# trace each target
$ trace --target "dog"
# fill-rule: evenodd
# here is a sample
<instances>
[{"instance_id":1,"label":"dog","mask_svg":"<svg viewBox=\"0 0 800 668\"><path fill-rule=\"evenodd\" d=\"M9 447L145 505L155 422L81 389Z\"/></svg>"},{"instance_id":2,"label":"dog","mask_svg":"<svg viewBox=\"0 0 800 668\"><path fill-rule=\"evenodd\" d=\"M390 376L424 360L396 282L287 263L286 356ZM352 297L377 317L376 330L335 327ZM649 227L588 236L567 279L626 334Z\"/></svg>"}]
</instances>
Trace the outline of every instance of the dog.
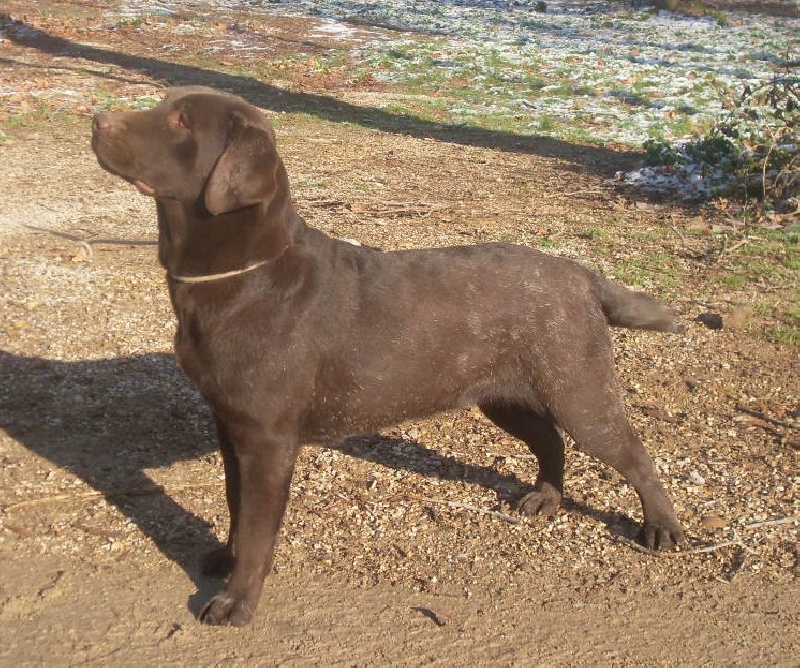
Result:
<instances>
[{"instance_id":1,"label":"dog","mask_svg":"<svg viewBox=\"0 0 800 668\"><path fill-rule=\"evenodd\" d=\"M614 284L577 263L520 246L499 244L385 252L336 240L306 225L292 204L288 175L277 151L275 133L262 112L237 96L191 85L169 90L163 102L149 110L98 114L93 118L92 147L101 166L155 199L159 233L158 251L178 324L175 340L176 357L213 411L223 460L231 527L226 544L205 558L205 571L229 578L225 589L211 599L199 616L205 624L242 626L252 619L268 572L288 498L293 469L301 445L370 432L400 421L473 404L507 433L527 443L540 465L534 488L518 502L521 513L551 515L561 503L565 462L562 429L586 452L618 470L636 489L644 510L640 541L649 549L668 549L683 540L683 531L646 450L628 422L615 378L609 325L677 333L681 327L672 311L647 295Z\"/></svg>"}]
</instances>

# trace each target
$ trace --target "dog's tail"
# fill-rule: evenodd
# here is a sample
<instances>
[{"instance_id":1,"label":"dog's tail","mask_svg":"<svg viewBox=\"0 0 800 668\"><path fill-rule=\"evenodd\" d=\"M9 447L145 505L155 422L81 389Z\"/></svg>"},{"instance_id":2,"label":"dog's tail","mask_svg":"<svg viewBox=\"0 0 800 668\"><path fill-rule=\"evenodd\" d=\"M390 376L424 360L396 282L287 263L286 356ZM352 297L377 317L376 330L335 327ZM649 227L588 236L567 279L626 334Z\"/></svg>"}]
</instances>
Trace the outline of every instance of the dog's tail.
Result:
<instances>
[{"instance_id":1,"label":"dog's tail","mask_svg":"<svg viewBox=\"0 0 800 668\"><path fill-rule=\"evenodd\" d=\"M602 276L592 272L593 281L596 294L607 320L610 325L619 327L679 333L685 330L685 326L677 320L674 312L649 295L614 284Z\"/></svg>"}]
</instances>

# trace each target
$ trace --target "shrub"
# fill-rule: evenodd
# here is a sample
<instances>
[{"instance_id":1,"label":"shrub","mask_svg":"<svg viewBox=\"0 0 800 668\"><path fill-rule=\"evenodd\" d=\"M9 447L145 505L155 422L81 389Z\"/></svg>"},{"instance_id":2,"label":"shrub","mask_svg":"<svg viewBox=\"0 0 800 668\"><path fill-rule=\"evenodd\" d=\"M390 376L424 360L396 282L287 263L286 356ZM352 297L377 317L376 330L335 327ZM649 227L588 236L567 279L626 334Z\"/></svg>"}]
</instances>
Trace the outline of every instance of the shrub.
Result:
<instances>
[{"instance_id":1,"label":"shrub","mask_svg":"<svg viewBox=\"0 0 800 668\"><path fill-rule=\"evenodd\" d=\"M714 174L719 187L711 194L735 194L747 199L756 198L760 203L758 208L761 213L770 209L786 213L797 211L800 186L798 152L798 122L800 118L800 78L791 74L789 63L769 80L753 84L744 84L740 89L722 92L723 109L716 122L704 136L674 143L649 139L644 144L646 164L653 166L677 167Z\"/></svg>"}]
</instances>

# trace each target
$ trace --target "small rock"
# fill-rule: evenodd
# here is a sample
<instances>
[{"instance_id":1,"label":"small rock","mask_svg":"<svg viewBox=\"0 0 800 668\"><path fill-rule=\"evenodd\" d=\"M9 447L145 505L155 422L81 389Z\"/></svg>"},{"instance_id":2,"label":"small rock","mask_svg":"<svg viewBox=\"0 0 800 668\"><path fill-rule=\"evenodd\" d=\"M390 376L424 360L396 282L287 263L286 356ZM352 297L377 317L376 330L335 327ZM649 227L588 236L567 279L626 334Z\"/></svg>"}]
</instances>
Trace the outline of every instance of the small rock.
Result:
<instances>
[{"instance_id":1,"label":"small rock","mask_svg":"<svg viewBox=\"0 0 800 668\"><path fill-rule=\"evenodd\" d=\"M708 328L714 330L721 330L723 327L723 320L721 315L710 312L706 312L697 316L696 321L704 325Z\"/></svg>"},{"instance_id":2,"label":"small rock","mask_svg":"<svg viewBox=\"0 0 800 668\"><path fill-rule=\"evenodd\" d=\"M727 527L729 523L727 519L717 514L711 514L701 517L700 524L704 529L711 530L715 530Z\"/></svg>"},{"instance_id":3,"label":"small rock","mask_svg":"<svg viewBox=\"0 0 800 668\"><path fill-rule=\"evenodd\" d=\"M689 479L693 484L698 485L704 485L706 481L704 477L696 470L692 470L689 475Z\"/></svg>"}]
</instances>

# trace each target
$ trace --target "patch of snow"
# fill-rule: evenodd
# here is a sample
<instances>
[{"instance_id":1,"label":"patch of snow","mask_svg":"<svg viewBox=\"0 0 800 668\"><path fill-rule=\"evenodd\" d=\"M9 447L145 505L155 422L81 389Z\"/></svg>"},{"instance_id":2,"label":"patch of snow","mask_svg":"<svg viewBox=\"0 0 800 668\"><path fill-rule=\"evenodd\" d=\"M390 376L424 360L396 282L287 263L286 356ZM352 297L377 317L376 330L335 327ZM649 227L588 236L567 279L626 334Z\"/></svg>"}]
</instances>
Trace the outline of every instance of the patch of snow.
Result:
<instances>
[{"instance_id":1,"label":"patch of snow","mask_svg":"<svg viewBox=\"0 0 800 668\"><path fill-rule=\"evenodd\" d=\"M346 53L353 79L365 75L437 98L449 108L453 120L560 138L572 138L583 130L587 140L640 147L647 138L675 141L704 131L718 118L726 92L762 82L774 76L775 65L799 60L800 23L797 19L751 14L726 13L727 22L617 3L576 0L546 0L544 6L535 0L151 0L141 6L130 3L116 14L128 18L175 14L188 6L201 13L214 10L246 11L248 20L257 22L260 13L266 26L272 17L299 16L318 21L308 34L313 38L341 38L357 44ZM677 190L698 193L727 185L706 172L658 173L651 168L626 177L637 184L650 180ZM260 50L241 36L225 45L240 51ZM190 33L193 27L187 22L180 29ZM324 68L325 55L314 58Z\"/></svg>"},{"instance_id":2,"label":"patch of snow","mask_svg":"<svg viewBox=\"0 0 800 668\"><path fill-rule=\"evenodd\" d=\"M346 37L351 36L357 33L356 29L339 21L329 19L321 22L310 35L313 36L329 36Z\"/></svg>"}]
</instances>

